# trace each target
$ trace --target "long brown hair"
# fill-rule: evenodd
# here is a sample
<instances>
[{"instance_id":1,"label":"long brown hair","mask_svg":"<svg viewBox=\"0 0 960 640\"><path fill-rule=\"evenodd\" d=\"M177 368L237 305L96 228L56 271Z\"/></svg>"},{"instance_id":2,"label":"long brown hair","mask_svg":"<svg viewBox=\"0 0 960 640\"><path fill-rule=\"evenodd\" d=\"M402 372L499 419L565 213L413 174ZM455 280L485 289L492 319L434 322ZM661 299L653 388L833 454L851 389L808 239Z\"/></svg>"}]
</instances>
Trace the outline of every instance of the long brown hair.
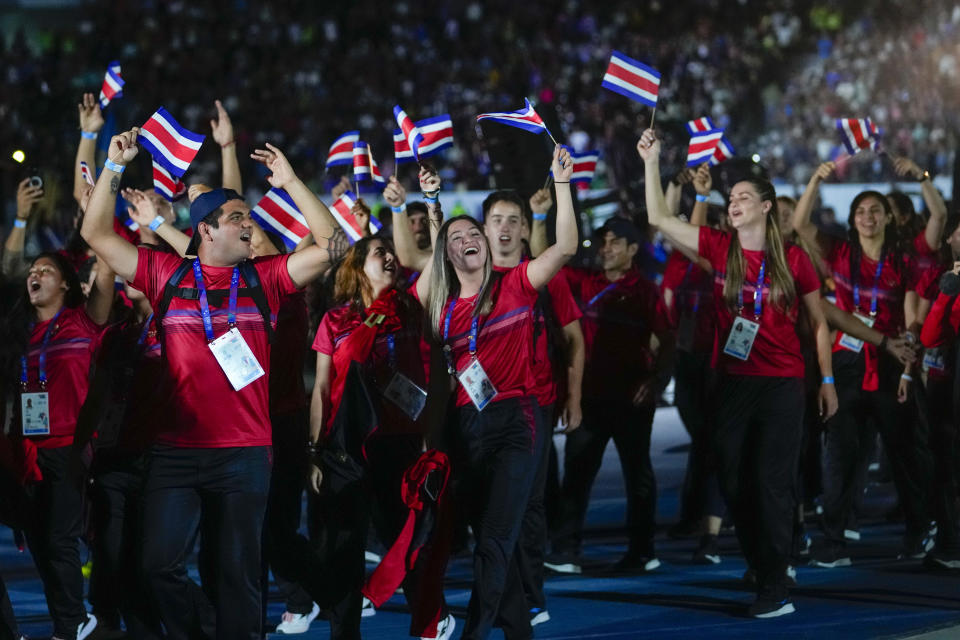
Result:
<instances>
[{"instance_id":1,"label":"long brown hair","mask_svg":"<svg viewBox=\"0 0 960 640\"><path fill-rule=\"evenodd\" d=\"M360 239L347 251L337 271L335 279L334 298L338 304L350 303L356 310L361 311L373 301L373 290L368 277L364 270L364 265L373 241L380 241L389 252L393 252L392 246L387 239L373 236L369 236Z\"/></svg>"},{"instance_id":2,"label":"long brown hair","mask_svg":"<svg viewBox=\"0 0 960 640\"><path fill-rule=\"evenodd\" d=\"M778 205L774 187L769 181L751 176L740 181L750 183L759 195L761 203L769 200L772 209L768 210L765 231L765 252L766 272L769 276L772 303L780 310L786 310L794 304L797 298L794 280L786 258L786 253L780 230L778 216ZM734 312L739 312L739 295L743 288L746 275L746 260L739 239L738 233L733 232L727 258L723 295L726 306ZM762 283L758 283L758 287L762 287Z\"/></svg>"}]
</instances>

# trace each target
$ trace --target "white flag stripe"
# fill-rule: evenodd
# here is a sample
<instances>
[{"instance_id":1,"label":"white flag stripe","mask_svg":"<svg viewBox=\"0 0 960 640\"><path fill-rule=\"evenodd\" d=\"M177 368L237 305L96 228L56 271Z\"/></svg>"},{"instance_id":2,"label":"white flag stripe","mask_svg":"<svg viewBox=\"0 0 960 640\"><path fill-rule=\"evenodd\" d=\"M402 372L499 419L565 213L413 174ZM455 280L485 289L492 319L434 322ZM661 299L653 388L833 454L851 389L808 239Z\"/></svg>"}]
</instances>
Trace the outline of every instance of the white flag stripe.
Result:
<instances>
[{"instance_id":1,"label":"white flag stripe","mask_svg":"<svg viewBox=\"0 0 960 640\"><path fill-rule=\"evenodd\" d=\"M161 152L168 161L185 171L191 163L180 160L174 154L154 136L148 131L141 129L139 133L139 136L146 138Z\"/></svg>"},{"instance_id":2,"label":"white flag stripe","mask_svg":"<svg viewBox=\"0 0 960 640\"><path fill-rule=\"evenodd\" d=\"M308 226L304 216L298 210L293 207L275 192L272 190L267 192L266 197L268 198L296 220L306 226Z\"/></svg>"},{"instance_id":3,"label":"white flag stripe","mask_svg":"<svg viewBox=\"0 0 960 640\"><path fill-rule=\"evenodd\" d=\"M179 143L192 149L197 150L201 147L203 141L195 141L183 136L159 114L155 114L154 121L158 123Z\"/></svg>"},{"instance_id":4,"label":"white flag stripe","mask_svg":"<svg viewBox=\"0 0 960 640\"><path fill-rule=\"evenodd\" d=\"M645 70L628 63L614 56L612 56L610 60L611 63L628 71L634 74L642 77L657 85L660 83L660 78ZM608 75L606 79L611 82L611 77Z\"/></svg>"},{"instance_id":5,"label":"white flag stripe","mask_svg":"<svg viewBox=\"0 0 960 640\"><path fill-rule=\"evenodd\" d=\"M643 96L653 101L657 99L657 94L651 92L611 75L607 75L603 80L609 83L616 85L629 91L634 94Z\"/></svg>"},{"instance_id":6,"label":"white flag stripe","mask_svg":"<svg viewBox=\"0 0 960 640\"><path fill-rule=\"evenodd\" d=\"M288 228L281 224L262 208L256 205L253 210L253 211L267 223L272 229L274 231L293 241L297 245L303 238L299 237Z\"/></svg>"}]
</instances>

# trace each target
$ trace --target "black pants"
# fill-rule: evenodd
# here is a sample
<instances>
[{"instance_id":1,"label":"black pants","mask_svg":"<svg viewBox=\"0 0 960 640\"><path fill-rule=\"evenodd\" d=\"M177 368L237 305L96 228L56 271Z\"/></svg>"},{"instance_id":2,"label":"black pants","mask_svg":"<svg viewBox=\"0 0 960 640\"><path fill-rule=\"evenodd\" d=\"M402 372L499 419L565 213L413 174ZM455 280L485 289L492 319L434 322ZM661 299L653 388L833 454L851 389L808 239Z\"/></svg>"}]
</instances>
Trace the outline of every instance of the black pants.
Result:
<instances>
[{"instance_id":1,"label":"black pants","mask_svg":"<svg viewBox=\"0 0 960 640\"><path fill-rule=\"evenodd\" d=\"M201 634L202 614L198 609L195 586L187 575L186 561L198 528L202 528L204 552L211 564L209 585L205 585L216 609L216 637L220 640L258 640L261 636L261 538L269 485L272 453L270 447L244 447L213 449L186 449L156 446L148 453L147 478L145 488L143 558L146 580L170 640L192 638Z\"/></svg>"},{"instance_id":2,"label":"black pants","mask_svg":"<svg viewBox=\"0 0 960 640\"><path fill-rule=\"evenodd\" d=\"M960 442L957 421L953 414L952 399L953 379L943 380L930 379L926 387L927 411L930 428L931 444L935 465L935 479L931 503L933 515L937 522L936 550L945 554L960 554L960 511L958 507L959 492L956 473L960 460L958 453Z\"/></svg>"},{"instance_id":3,"label":"black pants","mask_svg":"<svg viewBox=\"0 0 960 640\"><path fill-rule=\"evenodd\" d=\"M103 621L122 613L127 631L132 637L148 640L163 637L159 617L151 605L143 581L141 556L143 493L145 466L143 456L108 450L96 453L92 469L93 483L90 490L93 531L93 567L90 586L90 600L98 620Z\"/></svg>"},{"instance_id":4,"label":"black pants","mask_svg":"<svg viewBox=\"0 0 960 640\"><path fill-rule=\"evenodd\" d=\"M79 459L70 446L50 449L38 449L38 463L44 479L30 489L35 520L26 530L27 540L42 581L49 611L54 624L54 635L67 640L75 638L78 626L87 619L83 599L83 580L79 548L81 531L82 491L82 474Z\"/></svg>"},{"instance_id":5,"label":"black pants","mask_svg":"<svg viewBox=\"0 0 960 640\"><path fill-rule=\"evenodd\" d=\"M617 449L623 473L627 500L626 529L628 537L628 553L654 558L654 544L656 501L656 482L650 458L650 439L655 408L653 404L636 407L629 402L615 403L609 400L587 399L583 403L584 417L581 427L567 435L564 460L564 475L561 492L560 517L552 539L552 548L555 553L576 555L581 551L583 526L592 485L602 462L603 453L611 437Z\"/></svg>"},{"instance_id":6,"label":"black pants","mask_svg":"<svg viewBox=\"0 0 960 640\"><path fill-rule=\"evenodd\" d=\"M495 401L479 413L472 405L458 408L450 422L449 436L458 503L468 510L475 537L473 572L473 587L462 637L466 640L486 639L495 623L501 627L507 640L531 638L532 634L515 551L536 468L536 436L541 430L539 408L532 397Z\"/></svg>"},{"instance_id":7,"label":"black pants","mask_svg":"<svg viewBox=\"0 0 960 640\"><path fill-rule=\"evenodd\" d=\"M798 460L804 408L804 381L799 378L736 376L725 375L720 378L716 396L715 441L718 456L720 485L732 513L740 545L749 566L757 571L758 589L783 586L791 546Z\"/></svg>"},{"instance_id":8,"label":"black pants","mask_svg":"<svg viewBox=\"0 0 960 640\"><path fill-rule=\"evenodd\" d=\"M554 404L540 407L541 420L536 437L536 445L534 465L536 469L526 509L523 516L519 541L515 553L528 609L546 609L546 600L543 588L545 547L547 542L547 527L545 507L545 492L550 449L552 444L552 426L554 422Z\"/></svg>"},{"instance_id":9,"label":"black pants","mask_svg":"<svg viewBox=\"0 0 960 640\"><path fill-rule=\"evenodd\" d=\"M925 472L921 468L921 447L910 427L916 419L916 406L912 401L902 404L897 401L897 388L901 367L890 358L881 355L879 375L879 390L863 391L862 384L864 369L864 355L842 350L833 354L833 367L839 402L838 412L826 423L824 446L824 514L821 522L828 544L845 545L843 534L862 488L858 480L862 475L867 456L873 449L874 428L879 432L889 459L906 522L907 536L922 536L929 524L924 493L926 482L920 479Z\"/></svg>"},{"instance_id":10,"label":"black pants","mask_svg":"<svg viewBox=\"0 0 960 640\"><path fill-rule=\"evenodd\" d=\"M722 516L725 510L717 476L710 417L710 395L713 388L715 374L710 365L710 353L690 353L678 351L676 355L675 372L675 405L691 440L691 446L681 496L680 521L685 522L696 522L705 516Z\"/></svg>"},{"instance_id":11,"label":"black pants","mask_svg":"<svg viewBox=\"0 0 960 640\"><path fill-rule=\"evenodd\" d=\"M0 577L0 640L19 640L21 636L19 635L18 627L9 596L1 575Z\"/></svg>"},{"instance_id":12,"label":"black pants","mask_svg":"<svg viewBox=\"0 0 960 640\"><path fill-rule=\"evenodd\" d=\"M286 605L286 611L297 614L307 614L312 611L313 600L303 587L295 581L296 567L301 563L305 541L299 532L303 496L308 462L305 445L309 427L307 409L291 413L272 415L274 464L272 471L264 528L265 553L277 585Z\"/></svg>"}]
</instances>

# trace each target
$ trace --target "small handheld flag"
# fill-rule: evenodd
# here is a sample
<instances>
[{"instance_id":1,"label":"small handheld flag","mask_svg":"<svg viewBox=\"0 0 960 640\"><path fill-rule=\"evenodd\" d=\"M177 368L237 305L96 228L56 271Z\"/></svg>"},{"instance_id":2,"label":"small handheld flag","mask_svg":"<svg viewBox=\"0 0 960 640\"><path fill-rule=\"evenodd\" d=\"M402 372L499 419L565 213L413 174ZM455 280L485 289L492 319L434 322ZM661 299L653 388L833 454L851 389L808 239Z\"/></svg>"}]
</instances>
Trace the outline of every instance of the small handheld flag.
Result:
<instances>
[{"instance_id":1,"label":"small handheld flag","mask_svg":"<svg viewBox=\"0 0 960 640\"><path fill-rule=\"evenodd\" d=\"M87 184L92 186L96 184L91 170L85 161L80 161L80 169L81 175Z\"/></svg>"},{"instance_id":2,"label":"small handheld flag","mask_svg":"<svg viewBox=\"0 0 960 640\"><path fill-rule=\"evenodd\" d=\"M153 160L153 178L154 190L161 195L167 200L171 202L183 196L187 191L187 187L179 178L174 176L155 160Z\"/></svg>"},{"instance_id":3,"label":"small handheld flag","mask_svg":"<svg viewBox=\"0 0 960 640\"><path fill-rule=\"evenodd\" d=\"M840 133L842 142L851 156L864 149L876 150L879 136L879 131L869 118L862 119L844 118L836 121L837 128Z\"/></svg>"},{"instance_id":4,"label":"small handheld flag","mask_svg":"<svg viewBox=\"0 0 960 640\"><path fill-rule=\"evenodd\" d=\"M358 141L353 144L353 168L354 178L356 182L366 181L371 179L370 151L366 142Z\"/></svg>"},{"instance_id":5,"label":"small handheld flag","mask_svg":"<svg viewBox=\"0 0 960 640\"><path fill-rule=\"evenodd\" d=\"M686 124L687 131L692 135L702 132L716 129L715 125L709 117L705 116L703 117L689 121Z\"/></svg>"},{"instance_id":6,"label":"small handheld flag","mask_svg":"<svg viewBox=\"0 0 960 640\"><path fill-rule=\"evenodd\" d=\"M271 188L250 212L251 218L263 228L269 228L280 236L287 247L292 250L298 245L309 232L307 222L287 192L280 188Z\"/></svg>"},{"instance_id":7,"label":"small handheld flag","mask_svg":"<svg viewBox=\"0 0 960 640\"><path fill-rule=\"evenodd\" d=\"M199 150L205 139L204 135L194 133L180 126L172 116L161 106L141 128L138 141L150 152L155 161L176 177L182 177Z\"/></svg>"},{"instance_id":8,"label":"small handheld flag","mask_svg":"<svg viewBox=\"0 0 960 640\"><path fill-rule=\"evenodd\" d=\"M419 157L428 157L436 154L448 147L452 146L453 140L453 130L452 121L448 113L439 116L422 120L415 123L424 141L419 145ZM402 130L394 130L394 139L395 162L398 164L416 160L410 147Z\"/></svg>"},{"instance_id":9,"label":"small handheld flag","mask_svg":"<svg viewBox=\"0 0 960 640\"><path fill-rule=\"evenodd\" d=\"M100 94L99 99L101 109L105 108L111 101L122 97L122 88L125 82L121 76L121 67L119 61L113 61L109 65L105 75Z\"/></svg>"},{"instance_id":10,"label":"small handheld flag","mask_svg":"<svg viewBox=\"0 0 960 640\"><path fill-rule=\"evenodd\" d=\"M573 172L570 178L570 183L578 183L589 184L593 179L599 157L599 151L594 150L581 153L569 152L573 163Z\"/></svg>"},{"instance_id":11,"label":"small handheld flag","mask_svg":"<svg viewBox=\"0 0 960 640\"><path fill-rule=\"evenodd\" d=\"M608 67L602 82L603 87L649 106L656 108L661 75L658 71L617 51L613 51Z\"/></svg>"},{"instance_id":12,"label":"small handheld flag","mask_svg":"<svg viewBox=\"0 0 960 640\"><path fill-rule=\"evenodd\" d=\"M351 212L357 200L357 196L351 190L346 190L333 204L329 211L344 231L351 245L364 236L363 232L356 220L356 218ZM371 215L370 219L369 228L371 233L375 233L382 228L382 223Z\"/></svg>"},{"instance_id":13,"label":"small handheld flag","mask_svg":"<svg viewBox=\"0 0 960 640\"><path fill-rule=\"evenodd\" d=\"M481 114L476 117L478 121L487 119L502 124L522 129L529 132L537 134L546 132L556 145L557 143L555 139L550 132L542 119L536 112L529 100L525 98L525 108L511 112L494 112Z\"/></svg>"},{"instance_id":14,"label":"small handheld flag","mask_svg":"<svg viewBox=\"0 0 960 640\"><path fill-rule=\"evenodd\" d=\"M686 167L695 167L710 160L713 156L725 132L721 129L716 129L693 135L690 139Z\"/></svg>"},{"instance_id":15,"label":"small handheld flag","mask_svg":"<svg viewBox=\"0 0 960 640\"><path fill-rule=\"evenodd\" d=\"M326 167L341 165L350 165L353 161L353 144L359 140L359 131L354 130L344 133L333 142L330 147L326 163Z\"/></svg>"},{"instance_id":16,"label":"small handheld flag","mask_svg":"<svg viewBox=\"0 0 960 640\"><path fill-rule=\"evenodd\" d=\"M423 135L419 130L414 122L404 111L399 105L394 105L394 112L395 118L407 142L408 147L412 151L414 159L419 162L420 147L424 141Z\"/></svg>"},{"instance_id":17,"label":"small handheld flag","mask_svg":"<svg viewBox=\"0 0 960 640\"><path fill-rule=\"evenodd\" d=\"M718 143L713 155L711 157L709 161L710 166L715 166L735 156L735 152L734 149L727 138L723 136Z\"/></svg>"}]
</instances>

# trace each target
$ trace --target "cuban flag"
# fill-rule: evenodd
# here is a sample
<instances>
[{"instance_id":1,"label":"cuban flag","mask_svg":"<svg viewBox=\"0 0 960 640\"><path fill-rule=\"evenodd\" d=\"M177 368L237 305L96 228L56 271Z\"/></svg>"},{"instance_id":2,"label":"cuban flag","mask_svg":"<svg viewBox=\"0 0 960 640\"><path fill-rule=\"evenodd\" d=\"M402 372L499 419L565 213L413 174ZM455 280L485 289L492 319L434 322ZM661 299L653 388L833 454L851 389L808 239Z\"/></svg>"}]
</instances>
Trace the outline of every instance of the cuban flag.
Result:
<instances>
[{"instance_id":1,"label":"cuban flag","mask_svg":"<svg viewBox=\"0 0 960 640\"><path fill-rule=\"evenodd\" d=\"M414 122L404 111L399 105L394 105L394 112L395 118L412 153L415 160L419 162L420 148L424 141L424 137Z\"/></svg>"},{"instance_id":2,"label":"cuban flag","mask_svg":"<svg viewBox=\"0 0 960 640\"><path fill-rule=\"evenodd\" d=\"M443 115L418 121L415 125L423 138L423 142L419 145L419 157L428 157L436 154L453 144L453 130L452 121L448 113ZM402 130L394 130L394 139L395 162L398 164L416 160L404 134Z\"/></svg>"},{"instance_id":3,"label":"cuban flag","mask_svg":"<svg viewBox=\"0 0 960 640\"><path fill-rule=\"evenodd\" d=\"M359 131L354 130L346 132L336 139L330 147L326 163L326 167L341 165L350 165L353 161L353 144L359 140Z\"/></svg>"},{"instance_id":4,"label":"cuban flag","mask_svg":"<svg viewBox=\"0 0 960 640\"><path fill-rule=\"evenodd\" d=\"M271 230L279 235L288 249L293 250L309 233L307 222L287 192L280 188L271 188L250 212L251 218L262 228Z\"/></svg>"},{"instance_id":5,"label":"cuban flag","mask_svg":"<svg viewBox=\"0 0 960 640\"><path fill-rule=\"evenodd\" d=\"M108 66L101 89L99 100L101 109L105 108L111 101L122 97L122 88L125 82L121 76L121 67L119 61L113 61Z\"/></svg>"},{"instance_id":6,"label":"cuban flag","mask_svg":"<svg viewBox=\"0 0 960 640\"><path fill-rule=\"evenodd\" d=\"M613 51L608 67L602 82L603 87L649 106L656 107L661 76L659 72L652 68L617 51Z\"/></svg>"},{"instance_id":7,"label":"cuban flag","mask_svg":"<svg viewBox=\"0 0 960 640\"><path fill-rule=\"evenodd\" d=\"M95 184L94 177L91 170L88 165L85 161L80 161L80 169L81 175L85 182L93 187Z\"/></svg>"},{"instance_id":8,"label":"cuban flag","mask_svg":"<svg viewBox=\"0 0 960 640\"><path fill-rule=\"evenodd\" d=\"M205 139L204 135L194 133L180 126L172 116L161 106L141 128L138 140L151 154L155 161L176 177L182 177L199 150Z\"/></svg>"},{"instance_id":9,"label":"cuban flag","mask_svg":"<svg viewBox=\"0 0 960 640\"><path fill-rule=\"evenodd\" d=\"M735 156L735 152L734 149L727 138L723 136L718 143L713 155L711 157L709 161L709 166L715 166Z\"/></svg>"},{"instance_id":10,"label":"cuban flag","mask_svg":"<svg viewBox=\"0 0 960 640\"><path fill-rule=\"evenodd\" d=\"M723 128L694 134L690 139L686 167L695 167L710 160L713 156L724 134Z\"/></svg>"},{"instance_id":11,"label":"cuban flag","mask_svg":"<svg viewBox=\"0 0 960 640\"><path fill-rule=\"evenodd\" d=\"M172 202L187 193L187 186L178 177L174 176L155 160L153 160L153 179L154 191L162 195L167 201Z\"/></svg>"},{"instance_id":12,"label":"cuban flag","mask_svg":"<svg viewBox=\"0 0 960 640\"><path fill-rule=\"evenodd\" d=\"M709 117L705 116L700 118L686 122L686 127L691 136L698 133L716 129L715 125Z\"/></svg>"},{"instance_id":13,"label":"cuban flag","mask_svg":"<svg viewBox=\"0 0 960 640\"><path fill-rule=\"evenodd\" d=\"M840 133L842 142L851 156L865 149L876 150L879 135L879 131L868 117L864 119L837 119L836 124L837 128Z\"/></svg>"},{"instance_id":14,"label":"cuban flag","mask_svg":"<svg viewBox=\"0 0 960 640\"><path fill-rule=\"evenodd\" d=\"M570 150L570 155L573 162L573 172L570 178L571 183L577 183L588 184L592 181L596 168L599 157L599 151L594 150L581 153L576 153Z\"/></svg>"},{"instance_id":15,"label":"cuban flag","mask_svg":"<svg viewBox=\"0 0 960 640\"><path fill-rule=\"evenodd\" d=\"M363 233L351 211L357 200L357 195L348 189L335 201L330 209L332 215L344 231L351 245L363 237ZM369 228L371 233L375 233L382 228L381 222L371 215L370 219Z\"/></svg>"},{"instance_id":16,"label":"cuban flag","mask_svg":"<svg viewBox=\"0 0 960 640\"><path fill-rule=\"evenodd\" d=\"M519 128L529 132L539 134L545 132L550 133L541 117L536 112L529 100L525 98L525 106L523 109L511 112L494 112L481 114L476 117L478 121L487 119L510 126Z\"/></svg>"}]
</instances>

